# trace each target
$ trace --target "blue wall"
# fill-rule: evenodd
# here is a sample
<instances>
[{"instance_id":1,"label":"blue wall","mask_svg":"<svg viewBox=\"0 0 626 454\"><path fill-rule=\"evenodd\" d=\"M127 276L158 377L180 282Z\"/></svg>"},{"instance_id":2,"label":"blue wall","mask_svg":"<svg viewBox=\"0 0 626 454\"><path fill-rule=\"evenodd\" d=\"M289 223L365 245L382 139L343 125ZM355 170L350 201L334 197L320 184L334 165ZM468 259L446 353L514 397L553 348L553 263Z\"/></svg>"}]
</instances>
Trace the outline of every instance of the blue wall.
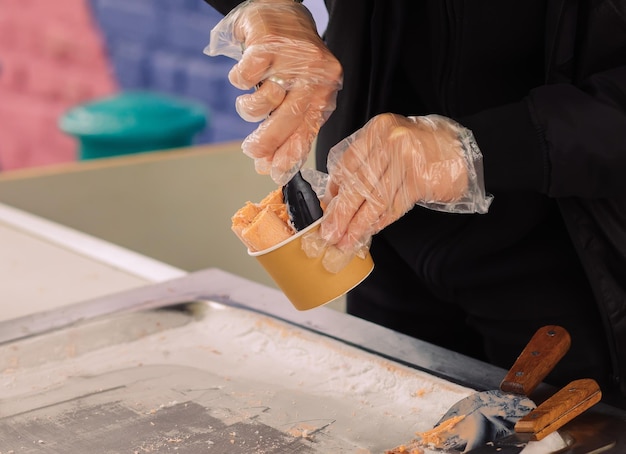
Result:
<instances>
[{"instance_id":1,"label":"blue wall","mask_svg":"<svg viewBox=\"0 0 626 454\"><path fill-rule=\"evenodd\" d=\"M90 0L95 19L104 36L119 85L123 90L146 89L176 95L205 104L209 113L208 127L195 138L197 143L219 142L242 139L255 129L258 124L245 122L237 114L234 106L235 98L243 93L228 82L227 75L235 60L225 57L210 57L203 54L203 50L209 42L211 29L222 19L221 15L202 0ZM327 21L327 14L322 0L307 0L305 4L313 14L321 34Z\"/></svg>"},{"instance_id":2,"label":"blue wall","mask_svg":"<svg viewBox=\"0 0 626 454\"><path fill-rule=\"evenodd\" d=\"M234 107L235 98L243 93L228 83L227 74L235 61L225 57L210 57L203 54L203 49L209 42L210 31L222 16L202 0L91 0L94 17L104 36L118 83L123 90L146 89L175 95L205 104L209 113L209 125L196 139L197 143L217 142L241 139L246 136L255 128L256 124L245 122L237 114Z\"/></svg>"}]
</instances>

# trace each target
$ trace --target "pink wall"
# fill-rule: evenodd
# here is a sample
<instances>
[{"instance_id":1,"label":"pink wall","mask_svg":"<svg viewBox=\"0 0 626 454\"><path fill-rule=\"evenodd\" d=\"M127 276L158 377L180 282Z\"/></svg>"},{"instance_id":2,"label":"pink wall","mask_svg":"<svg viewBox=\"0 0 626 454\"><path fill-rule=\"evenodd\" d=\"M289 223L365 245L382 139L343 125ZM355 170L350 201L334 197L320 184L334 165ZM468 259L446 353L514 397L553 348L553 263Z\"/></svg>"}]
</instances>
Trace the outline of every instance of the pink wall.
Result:
<instances>
[{"instance_id":1,"label":"pink wall","mask_svg":"<svg viewBox=\"0 0 626 454\"><path fill-rule=\"evenodd\" d=\"M60 132L57 126L59 117L71 107L89 100L113 93L118 90L114 75L110 67L103 40L97 27L92 18L88 0L0 0L0 171L76 160L77 147L73 139Z\"/></svg>"}]
</instances>

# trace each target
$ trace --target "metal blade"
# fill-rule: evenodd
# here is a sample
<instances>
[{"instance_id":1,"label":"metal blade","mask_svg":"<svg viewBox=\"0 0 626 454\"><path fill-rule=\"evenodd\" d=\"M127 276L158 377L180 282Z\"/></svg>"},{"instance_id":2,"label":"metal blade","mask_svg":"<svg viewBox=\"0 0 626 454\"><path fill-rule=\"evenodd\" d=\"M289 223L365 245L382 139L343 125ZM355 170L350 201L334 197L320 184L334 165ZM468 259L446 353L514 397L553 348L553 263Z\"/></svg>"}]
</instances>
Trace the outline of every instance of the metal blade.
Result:
<instances>
[{"instance_id":1,"label":"metal blade","mask_svg":"<svg viewBox=\"0 0 626 454\"><path fill-rule=\"evenodd\" d=\"M600 401L601 393L599 386L593 379L581 379L573 381L564 387L515 424L515 433L508 436L490 441L468 452L475 454L484 454L497 452L503 454L516 454L523 450L530 441L537 441L556 431L568 422Z\"/></svg>"},{"instance_id":2,"label":"metal blade","mask_svg":"<svg viewBox=\"0 0 626 454\"><path fill-rule=\"evenodd\" d=\"M457 402L441 419L437 426L452 418L463 417L450 428L440 434L441 445L436 448L448 450L453 449L459 451L468 450L482 445L489 440L499 439L513 433L515 424L536 407L533 401L526 396L504 393L499 390L491 390L473 394Z\"/></svg>"},{"instance_id":3,"label":"metal blade","mask_svg":"<svg viewBox=\"0 0 626 454\"><path fill-rule=\"evenodd\" d=\"M532 439L532 434L524 434L514 433L510 435L500 439L495 442L489 442L477 448L471 450L466 454L488 454L492 453L507 454L517 454L521 452Z\"/></svg>"}]
</instances>

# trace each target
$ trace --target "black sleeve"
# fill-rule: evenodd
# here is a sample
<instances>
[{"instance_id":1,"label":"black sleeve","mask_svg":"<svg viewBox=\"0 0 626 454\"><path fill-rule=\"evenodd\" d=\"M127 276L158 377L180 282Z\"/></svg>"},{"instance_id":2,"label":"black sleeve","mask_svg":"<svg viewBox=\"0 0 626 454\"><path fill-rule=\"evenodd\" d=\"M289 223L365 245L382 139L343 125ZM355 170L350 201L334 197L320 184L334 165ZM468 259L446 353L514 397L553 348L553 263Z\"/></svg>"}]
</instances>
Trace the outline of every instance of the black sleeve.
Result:
<instances>
[{"instance_id":1,"label":"black sleeve","mask_svg":"<svg viewBox=\"0 0 626 454\"><path fill-rule=\"evenodd\" d=\"M604 197L626 196L626 116L626 66L617 68L592 75L578 89L572 85L559 85L542 87L532 92L530 100L533 120L541 132L550 161L551 167L548 194L552 196L565 196L574 195L593 198Z\"/></svg>"},{"instance_id":2,"label":"black sleeve","mask_svg":"<svg viewBox=\"0 0 626 454\"><path fill-rule=\"evenodd\" d=\"M605 0L598 2L571 2L574 7L552 12L559 14L561 28L549 28L546 67L546 80L551 82L532 90L521 102L457 119L461 123L473 130L484 157L486 187L496 195L496 190L535 190L553 197L609 198L626 200L626 76L626 3L621 0ZM576 30L574 40L571 30Z\"/></svg>"},{"instance_id":3,"label":"black sleeve","mask_svg":"<svg viewBox=\"0 0 626 454\"><path fill-rule=\"evenodd\" d=\"M615 197L626 197L626 91L626 65L590 75L579 87L569 84L545 85L532 90L526 99L518 103L503 106L457 120L462 124L472 130L484 155L485 183L487 190L497 195L497 190L532 190L541 192L553 197L576 196L586 198Z\"/></svg>"},{"instance_id":4,"label":"black sleeve","mask_svg":"<svg viewBox=\"0 0 626 454\"><path fill-rule=\"evenodd\" d=\"M205 2L214 7L218 11L224 15L228 14L232 9L242 2L241 0L205 0Z\"/></svg>"},{"instance_id":5,"label":"black sleeve","mask_svg":"<svg viewBox=\"0 0 626 454\"><path fill-rule=\"evenodd\" d=\"M500 191L528 191L547 192L548 165L546 152L543 146L540 134L536 129L530 117L527 101L523 101L516 103L510 104L486 110L473 115L457 119L462 125L472 130L479 147L483 155L485 186L487 191L496 195Z\"/></svg>"}]
</instances>

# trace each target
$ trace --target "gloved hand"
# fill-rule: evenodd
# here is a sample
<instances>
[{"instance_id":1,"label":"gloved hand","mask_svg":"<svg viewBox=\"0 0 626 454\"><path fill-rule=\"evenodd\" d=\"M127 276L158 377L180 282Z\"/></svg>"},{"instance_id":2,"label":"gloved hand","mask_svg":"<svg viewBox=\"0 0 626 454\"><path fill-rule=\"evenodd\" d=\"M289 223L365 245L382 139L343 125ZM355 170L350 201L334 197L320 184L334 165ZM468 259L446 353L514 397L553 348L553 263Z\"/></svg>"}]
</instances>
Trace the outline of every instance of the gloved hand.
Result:
<instances>
[{"instance_id":1,"label":"gloved hand","mask_svg":"<svg viewBox=\"0 0 626 454\"><path fill-rule=\"evenodd\" d=\"M398 219L417 204L436 210L458 213L486 213L492 198L485 194L482 171L482 156L470 131L452 120L441 116L406 117L393 114L382 114L373 118L361 129L332 148L328 158L329 179L324 198L327 208L319 230L304 235L303 247L308 256L315 257L324 254L323 264L329 272L338 272L357 254L361 254L368 248L373 235Z\"/></svg>"},{"instance_id":2,"label":"gloved hand","mask_svg":"<svg viewBox=\"0 0 626 454\"><path fill-rule=\"evenodd\" d=\"M313 141L322 125L335 109L337 92L341 89L343 73L340 63L329 51L319 36L312 16L304 6L291 0L247 0L231 11L211 32L210 44L204 51L209 55L225 55L240 61L230 70L229 81L238 88L248 90L256 86L258 91L240 96L236 102L236 108L241 117L248 121L258 121L265 119L254 132L245 139L242 145L244 153L254 159L257 173L269 174L278 185L284 185L300 168L306 160Z\"/></svg>"}]
</instances>

